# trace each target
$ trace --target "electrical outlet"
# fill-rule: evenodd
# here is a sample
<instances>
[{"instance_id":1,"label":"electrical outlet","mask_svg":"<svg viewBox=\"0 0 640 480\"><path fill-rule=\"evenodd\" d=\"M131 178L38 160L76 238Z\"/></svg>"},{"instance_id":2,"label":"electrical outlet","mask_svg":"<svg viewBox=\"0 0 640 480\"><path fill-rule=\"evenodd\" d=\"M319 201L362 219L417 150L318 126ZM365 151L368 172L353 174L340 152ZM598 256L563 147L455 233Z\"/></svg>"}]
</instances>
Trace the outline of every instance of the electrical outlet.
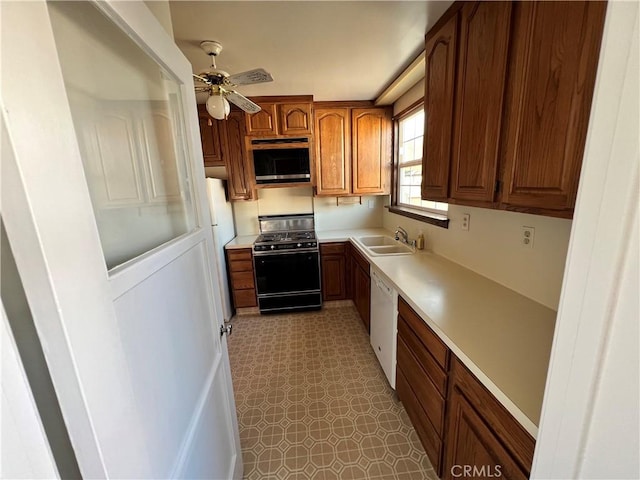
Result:
<instances>
[{"instance_id":1,"label":"electrical outlet","mask_svg":"<svg viewBox=\"0 0 640 480\"><path fill-rule=\"evenodd\" d=\"M535 231L534 227L523 226L522 229L521 244L526 248L533 248L534 243Z\"/></svg>"},{"instance_id":2,"label":"electrical outlet","mask_svg":"<svg viewBox=\"0 0 640 480\"><path fill-rule=\"evenodd\" d=\"M463 214L462 218L462 222L461 229L465 231L467 231L469 230L470 220L470 214L466 213L468 214Z\"/></svg>"},{"instance_id":3,"label":"electrical outlet","mask_svg":"<svg viewBox=\"0 0 640 480\"><path fill-rule=\"evenodd\" d=\"M367 203L368 208L371 209L375 208L375 201L373 200L368 200Z\"/></svg>"}]
</instances>

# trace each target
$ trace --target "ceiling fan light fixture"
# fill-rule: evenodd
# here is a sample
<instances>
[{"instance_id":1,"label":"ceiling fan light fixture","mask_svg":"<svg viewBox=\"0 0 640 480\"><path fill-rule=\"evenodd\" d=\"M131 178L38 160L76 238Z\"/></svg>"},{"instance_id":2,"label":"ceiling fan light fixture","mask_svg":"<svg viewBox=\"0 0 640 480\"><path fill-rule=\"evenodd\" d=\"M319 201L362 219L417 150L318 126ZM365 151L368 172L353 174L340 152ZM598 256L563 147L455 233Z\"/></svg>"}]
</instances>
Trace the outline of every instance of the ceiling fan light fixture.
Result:
<instances>
[{"instance_id":1,"label":"ceiling fan light fixture","mask_svg":"<svg viewBox=\"0 0 640 480\"><path fill-rule=\"evenodd\" d=\"M211 94L208 98L206 102L206 109L209 114L215 119L219 120L223 120L229 115L230 111L230 104L223 95L218 93L219 94Z\"/></svg>"}]
</instances>

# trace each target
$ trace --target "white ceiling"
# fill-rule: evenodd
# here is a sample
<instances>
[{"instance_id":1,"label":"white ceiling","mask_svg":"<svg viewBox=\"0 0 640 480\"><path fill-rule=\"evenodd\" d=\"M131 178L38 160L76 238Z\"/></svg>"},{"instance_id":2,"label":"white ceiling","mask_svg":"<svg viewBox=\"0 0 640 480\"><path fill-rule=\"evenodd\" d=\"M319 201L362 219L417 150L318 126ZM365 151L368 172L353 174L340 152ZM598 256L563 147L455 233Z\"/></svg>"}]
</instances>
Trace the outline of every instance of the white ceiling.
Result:
<instances>
[{"instance_id":1,"label":"white ceiling","mask_svg":"<svg viewBox=\"0 0 640 480\"><path fill-rule=\"evenodd\" d=\"M248 96L313 94L316 101L333 100L373 100L424 50L424 35L452 2L444 1L293 1L172 1L170 5L175 41L193 65L195 74L209 67L209 57L198 47L201 40L215 40L223 44L223 50L217 59L217 66L231 74L262 66L273 75L275 82L239 87L238 91Z\"/></svg>"}]
</instances>

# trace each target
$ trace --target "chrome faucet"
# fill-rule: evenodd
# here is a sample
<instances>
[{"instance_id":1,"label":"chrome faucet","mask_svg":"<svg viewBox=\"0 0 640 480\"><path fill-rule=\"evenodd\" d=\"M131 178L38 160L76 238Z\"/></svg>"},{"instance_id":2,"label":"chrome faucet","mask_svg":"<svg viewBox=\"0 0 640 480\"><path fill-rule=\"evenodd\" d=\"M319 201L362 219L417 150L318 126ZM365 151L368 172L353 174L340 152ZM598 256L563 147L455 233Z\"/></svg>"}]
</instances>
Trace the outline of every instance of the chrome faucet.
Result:
<instances>
[{"instance_id":1,"label":"chrome faucet","mask_svg":"<svg viewBox=\"0 0 640 480\"><path fill-rule=\"evenodd\" d=\"M399 226L398 226L396 231L395 232L395 240L399 240L406 244L409 244L408 235L406 231L406 230ZM399 238L402 237L402 240Z\"/></svg>"}]
</instances>

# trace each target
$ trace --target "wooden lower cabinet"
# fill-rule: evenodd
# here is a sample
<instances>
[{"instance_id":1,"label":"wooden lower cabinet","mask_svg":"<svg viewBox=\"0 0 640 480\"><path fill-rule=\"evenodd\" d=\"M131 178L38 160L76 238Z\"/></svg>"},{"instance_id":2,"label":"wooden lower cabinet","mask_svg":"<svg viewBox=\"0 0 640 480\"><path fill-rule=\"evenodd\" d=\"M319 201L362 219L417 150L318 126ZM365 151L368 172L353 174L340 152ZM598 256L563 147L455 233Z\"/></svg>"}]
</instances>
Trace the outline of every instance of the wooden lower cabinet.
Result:
<instances>
[{"instance_id":1,"label":"wooden lower cabinet","mask_svg":"<svg viewBox=\"0 0 640 480\"><path fill-rule=\"evenodd\" d=\"M528 478L533 460L535 441L500 403L455 356L451 368L451 387L449 393L445 468L444 479L456 479L457 465L470 465L478 471L483 468L485 477L492 473L493 478L518 479ZM474 475L479 478L484 475Z\"/></svg>"},{"instance_id":2,"label":"wooden lower cabinet","mask_svg":"<svg viewBox=\"0 0 640 480\"><path fill-rule=\"evenodd\" d=\"M488 478L523 479L528 478L533 458L535 441L499 402L451 352L438 336L400 296L398 302L398 337L396 389L398 395L438 476L443 479L470 478Z\"/></svg>"},{"instance_id":3,"label":"wooden lower cabinet","mask_svg":"<svg viewBox=\"0 0 640 480\"><path fill-rule=\"evenodd\" d=\"M399 296L398 305L397 386L398 397L402 402L437 475L441 477L443 466L443 452L445 432L445 421L448 375L447 371L449 363L450 353L449 349L406 302Z\"/></svg>"},{"instance_id":4,"label":"wooden lower cabinet","mask_svg":"<svg viewBox=\"0 0 640 480\"><path fill-rule=\"evenodd\" d=\"M370 275L369 264L365 257L354 247L348 242L338 242L332 243L320 244L320 252L322 276L322 287L323 301L349 299L353 300L355 306L366 330L370 332Z\"/></svg>"},{"instance_id":5,"label":"wooden lower cabinet","mask_svg":"<svg viewBox=\"0 0 640 480\"><path fill-rule=\"evenodd\" d=\"M487 478L524 479L528 478L513 460L506 449L502 446L498 438L487 425L468 401L460 392L454 391L450 400L451 412L449 439L447 445L447 468L444 473L443 479L454 479L462 476L476 478Z\"/></svg>"},{"instance_id":6,"label":"wooden lower cabinet","mask_svg":"<svg viewBox=\"0 0 640 480\"><path fill-rule=\"evenodd\" d=\"M368 261L356 249L352 247L351 264L352 286L352 292L354 304L367 331L370 332L370 303L371 299L370 284L370 273Z\"/></svg>"},{"instance_id":7,"label":"wooden lower cabinet","mask_svg":"<svg viewBox=\"0 0 640 480\"><path fill-rule=\"evenodd\" d=\"M346 251L346 243L327 243L320 245L320 252L322 279L322 291L323 301L339 300L343 300L347 298L347 287L346 266L347 262Z\"/></svg>"},{"instance_id":8,"label":"wooden lower cabinet","mask_svg":"<svg viewBox=\"0 0 640 480\"><path fill-rule=\"evenodd\" d=\"M257 300L255 286L255 279L252 257L252 250L250 249L234 249L226 251L227 260L227 264L233 302L235 308L244 308L257 306Z\"/></svg>"}]
</instances>

